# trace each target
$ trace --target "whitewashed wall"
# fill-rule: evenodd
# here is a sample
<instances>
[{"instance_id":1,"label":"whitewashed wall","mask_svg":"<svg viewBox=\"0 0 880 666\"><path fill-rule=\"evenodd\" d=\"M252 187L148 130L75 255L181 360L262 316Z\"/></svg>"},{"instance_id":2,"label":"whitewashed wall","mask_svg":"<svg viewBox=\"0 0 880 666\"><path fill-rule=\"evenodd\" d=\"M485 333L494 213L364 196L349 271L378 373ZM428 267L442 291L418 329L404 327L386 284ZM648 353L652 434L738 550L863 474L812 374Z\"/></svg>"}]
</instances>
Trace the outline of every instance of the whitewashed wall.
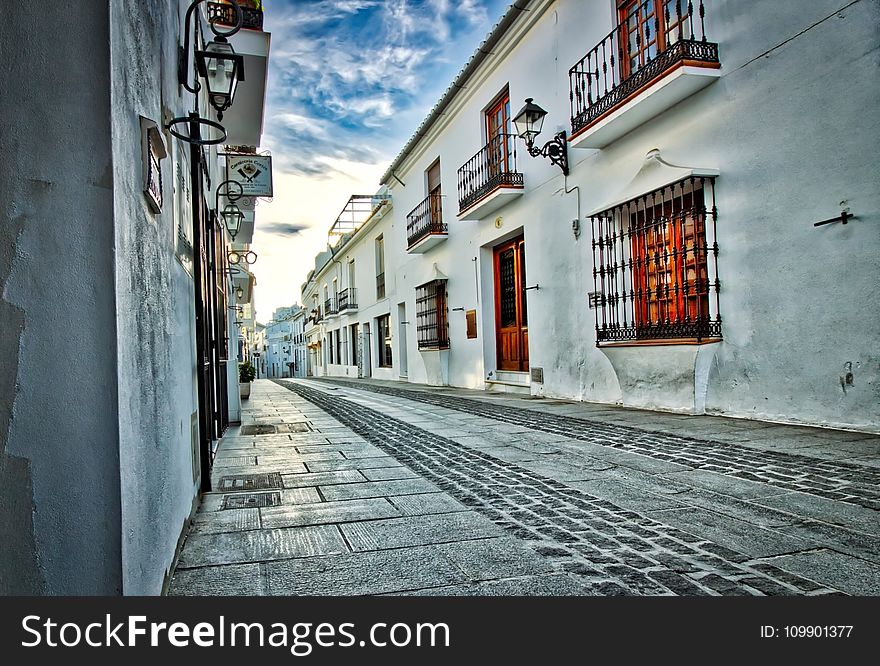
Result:
<instances>
[{"instance_id":1,"label":"whitewashed wall","mask_svg":"<svg viewBox=\"0 0 880 666\"><path fill-rule=\"evenodd\" d=\"M367 296L375 293L373 241L379 231L360 233L344 250L358 260L359 320L372 322L379 312L391 312L395 343L395 370L372 375L399 378L397 304L405 301L407 317L407 376L411 382L482 388L495 363L492 247L508 238L525 235L527 283L541 287L528 293L531 366L544 368L544 383L530 386L534 394L679 411L704 411L752 418L879 429L880 332L878 198L874 149L880 137L880 113L876 104L878 4L863 0L836 14L839 3L823 0L781 4L719 0L707 3L706 36L719 44L722 67L717 81L601 150L570 149L571 174L567 180L548 160L529 158L520 142L516 161L525 178L525 194L481 221L459 221L456 170L485 144L483 110L508 85L513 115L530 96L549 112L539 144L570 124L568 69L612 30L612 3L538 2L508 32L445 112L395 172L407 186L388 180L394 199L393 225L383 220L389 298L385 304L367 306ZM655 147L673 164L717 169L718 236L723 342L699 349L657 345L623 349L596 348L594 313L588 308L587 293L593 290L590 224L584 213L613 199L642 167L646 154ZM415 287L431 279L434 264L448 277L450 352L418 352L415 325ZM406 253L406 215L426 197L425 170L440 157L444 219L449 225L449 239L422 255ZM843 200L859 218L851 223L814 228L812 223L838 214ZM454 307L478 310L478 339L466 339L464 315ZM570 229L576 216L583 230L578 240ZM852 366L853 385L840 380Z\"/></svg>"}]
</instances>

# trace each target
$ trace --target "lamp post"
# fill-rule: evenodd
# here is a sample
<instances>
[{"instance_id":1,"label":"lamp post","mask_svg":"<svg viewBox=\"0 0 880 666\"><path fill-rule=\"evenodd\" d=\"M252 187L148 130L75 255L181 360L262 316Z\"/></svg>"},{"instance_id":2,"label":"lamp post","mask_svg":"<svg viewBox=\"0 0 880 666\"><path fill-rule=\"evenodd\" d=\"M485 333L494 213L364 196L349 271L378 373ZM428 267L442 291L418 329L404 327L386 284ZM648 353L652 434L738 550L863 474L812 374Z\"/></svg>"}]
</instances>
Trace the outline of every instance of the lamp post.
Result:
<instances>
[{"instance_id":1,"label":"lamp post","mask_svg":"<svg viewBox=\"0 0 880 666\"><path fill-rule=\"evenodd\" d=\"M526 98L524 107L517 114L513 120L518 136L524 140L529 154L533 157L541 156L550 159L552 163L560 167L566 177L569 172L567 153L567 135L565 131L559 132L541 148L537 148L534 144L536 137L540 134L547 111L533 102L533 98Z\"/></svg>"}]
</instances>

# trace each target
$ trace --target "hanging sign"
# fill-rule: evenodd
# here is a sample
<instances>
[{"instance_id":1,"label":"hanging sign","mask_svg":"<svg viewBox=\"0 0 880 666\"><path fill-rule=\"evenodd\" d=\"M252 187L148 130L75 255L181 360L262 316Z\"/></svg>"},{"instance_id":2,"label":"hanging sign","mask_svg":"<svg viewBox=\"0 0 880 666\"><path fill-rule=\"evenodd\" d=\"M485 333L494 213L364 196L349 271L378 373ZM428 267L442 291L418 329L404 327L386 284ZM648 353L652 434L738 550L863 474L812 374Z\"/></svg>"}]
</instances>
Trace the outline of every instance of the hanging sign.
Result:
<instances>
[{"instance_id":1,"label":"hanging sign","mask_svg":"<svg viewBox=\"0 0 880 666\"><path fill-rule=\"evenodd\" d=\"M232 154L226 153L226 178L241 184L243 197L273 197L273 192L271 156L265 155L241 154Z\"/></svg>"}]
</instances>

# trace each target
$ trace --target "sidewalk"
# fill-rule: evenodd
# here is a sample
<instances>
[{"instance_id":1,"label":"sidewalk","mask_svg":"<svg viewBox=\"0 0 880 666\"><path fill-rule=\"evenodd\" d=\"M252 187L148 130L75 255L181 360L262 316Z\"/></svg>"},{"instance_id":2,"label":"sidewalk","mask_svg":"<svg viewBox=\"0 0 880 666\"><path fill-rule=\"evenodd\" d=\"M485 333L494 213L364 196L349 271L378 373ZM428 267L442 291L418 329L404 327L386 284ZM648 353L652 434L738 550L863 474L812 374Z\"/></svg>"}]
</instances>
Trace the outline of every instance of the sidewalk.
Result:
<instances>
[{"instance_id":1,"label":"sidewalk","mask_svg":"<svg viewBox=\"0 0 880 666\"><path fill-rule=\"evenodd\" d=\"M171 587L171 594L829 594L880 594L880 531L878 486L880 438L864 434L706 417L690 417L445 388L437 389L387 382L300 380L275 383L256 381L240 427L222 439L214 472L215 492L207 495L183 549ZM251 434L252 425L279 432Z\"/></svg>"}]
</instances>

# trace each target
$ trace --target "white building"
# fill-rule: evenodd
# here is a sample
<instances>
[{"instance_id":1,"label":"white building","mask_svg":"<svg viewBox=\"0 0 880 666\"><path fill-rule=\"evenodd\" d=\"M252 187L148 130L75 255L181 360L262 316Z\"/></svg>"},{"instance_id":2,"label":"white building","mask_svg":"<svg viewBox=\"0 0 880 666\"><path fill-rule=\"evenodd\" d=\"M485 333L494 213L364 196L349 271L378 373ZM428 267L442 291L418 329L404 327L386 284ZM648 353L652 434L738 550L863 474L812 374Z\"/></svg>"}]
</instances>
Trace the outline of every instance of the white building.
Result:
<instances>
[{"instance_id":1,"label":"white building","mask_svg":"<svg viewBox=\"0 0 880 666\"><path fill-rule=\"evenodd\" d=\"M645 408L880 430L880 279L875 147L880 139L880 109L875 100L880 81L875 63L878 4L867 0L846 5L828 0L777 3L725 0L687 2L523 0L513 4L384 174L381 184L394 200L346 232L319 257L302 295L313 316L308 336L311 375L361 376L481 389L507 390ZM547 111L543 132L534 139L534 158L511 122L528 97ZM358 308L339 311L341 289L356 287ZM548 156L567 156L568 174ZM842 215L856 216L819 226L813 224Z\"/></svg>"},{"instance_id":2,"label":"white building","mask_svg":"<svg viewBox=\"0 0 880 666\"><path fill-rule=\"evenodd\" d=\"M263 377L270 378L285 378L295 376L296 359L294 342L297 328L301 329L302 315L302 309L298 304L292 306L279 308L274 311L272 320L266 325L264 334Z\"/></svg>"}]
</instances>

